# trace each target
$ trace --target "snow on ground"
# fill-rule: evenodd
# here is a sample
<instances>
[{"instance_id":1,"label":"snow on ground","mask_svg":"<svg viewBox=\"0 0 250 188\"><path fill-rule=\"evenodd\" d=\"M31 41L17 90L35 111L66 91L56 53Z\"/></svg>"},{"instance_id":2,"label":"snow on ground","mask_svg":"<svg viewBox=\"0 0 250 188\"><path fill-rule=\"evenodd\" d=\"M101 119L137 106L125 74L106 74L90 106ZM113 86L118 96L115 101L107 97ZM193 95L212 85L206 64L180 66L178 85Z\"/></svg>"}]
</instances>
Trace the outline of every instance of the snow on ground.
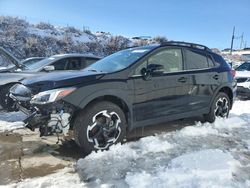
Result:
<instances>
[{"instance_id":1,"label":"snow on ground","mask_svg":"<svg viewBox=\"0 0 250 188\"><path fill-rule=\"evenodd\" d=\"M7 113L3 111L0 111L0 132L12 131L12 130L24 128L24 123L22 121L25 117L25 115L23 113L19 112L9 112Z\"/></svg>"},{"instance_id":2,"label":"snow on ground","mask_svg":"<svg viewBox=\"0 0 250 188\"><path fill-rule=\"evenodd\" d=\"M230 163L234 161L233 157L229 154L219 150L213 149L215 150L203 150L189 154L185 154L173 159L166 167L161 167L152 171L148 172L144 171L135 173L129 173L126 177L126 181L130 187L138 187L137 180L140 179L141 185L143 187L186 187L184 188L193 187L230 187L231 185L232 173Z\"/></svg>"},{"instance_id":3,"label":"snow on ground","mask_svg":"<svg viewBox=\"0 0 250 188\"><path fill-rule=\"evenodd\" d=\"M37 188L56 187L68 187L81 188L85 187L83 182L81 182L77 174L70 168L66 168L60 171L60 172L49 175L44 177L38 178L28 179L23 181L22 183L9 185L5 186L0 186L1 187L16 188L14 187L25 188Z\"/></svg>"},{"instance_id":4,"label":"snow on ground","mask_svg":"<svg viewBox=\"0 0 250 188\"><path fill-rule=\"evenodd\" d=\"M21 121L27 116L21 112L10 112L6 113L6 112L0 110L0 121L14 122L19 121Z\"/></svg>"},{"instance_id":5,"label":"snow on ground","mask_svg":"<svg viewBox=\"0 0 250 188\"><path fill-rule=\"evenodd\" d=\"M249 143L250 139L250 101L236 101L228 119L217 119L216 122L211 124L198 122L193 125L171 132L166 132L153 136L146 137L134 142L130 142L122 145L118 144L111 147L109 151L93 153L84 158L77 161L75 168L70 169L66 169L55 174L39 178L28 179L16 184L10 185L13 187L58 187L62 186L79 187L134 187L138 188L143 187L175 187L180 188L231 187L250 187L250 147Z\"/></svg>"},{"instance_id":6,"label":"snow on ground","mask_svg":"<svg viewBox=\"0 0 250 188\"><path fill-rule=\"evenodd\" d=\"M24 123L22 122L12 122L0 121L0 126L1 124L0 128L0 132L12 131L13 130L24 128Z\"/></svg>"}]
</instances>

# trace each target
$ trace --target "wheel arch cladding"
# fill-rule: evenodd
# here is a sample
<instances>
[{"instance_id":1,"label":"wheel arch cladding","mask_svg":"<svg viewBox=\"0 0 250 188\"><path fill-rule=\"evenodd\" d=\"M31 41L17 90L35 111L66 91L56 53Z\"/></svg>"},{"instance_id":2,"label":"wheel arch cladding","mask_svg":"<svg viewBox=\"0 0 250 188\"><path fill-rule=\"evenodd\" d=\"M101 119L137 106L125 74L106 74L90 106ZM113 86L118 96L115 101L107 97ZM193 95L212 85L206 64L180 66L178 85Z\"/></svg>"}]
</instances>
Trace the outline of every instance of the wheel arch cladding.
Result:
<instances>
[{"instance_id":1,"label":"wheel arch cladding","mask_svg":"<svg viewBox=\"0 0 250 188\"><path fill-rule=\"evenodd\" d=\"M105 96L101 96L96 98L89 102L86 106L87 107L92 104L96 102L103 101L107 101L115 104L121 108L124 113L127 120L128 122L128 119L130 111L128 106L124 100L119 97L112 95L103 95Z\"/></svg>"},{"instance_id":2,"label":"wheel arch cladding","mask_svg":"<svg viewBox=\"0 0 250 188\"><path fill-rule=\"evenodd\" d=\"M210 109L215 99L219 92L222 92L227 94L229 98L230 102L230 109L232 108L233 100L233 92L231 87L227 85L224 85L218 88L217 89L214 93L213 97L210 102L210 107L209 107Z\"/></svg>"},{"instance_id":3,"label":"wheel arch cladding","mask_svg":"<svg viewBox=\"0 0 250 188\"><path fill-rule=\"evenodd\" d=\"M219 91L219 92L223 92L227 94L230 100L230 108L232 108L233 100L233 93L231 89L229 88L231 87L224 86L226 87L222 87Z\"/></svg>"},{"instance_id":4,"label":"wheel arch cladding","mask_svg":"<svg viewBox=\"0 0 250 188\"><path fill-rule=\"evenodd\" d=\"M131 126L132 120L131 122L131 118L132 112L131 114L131 109L125 100L120 97L113 95L101 95L103 96L98 96L88 100L84 100L84 103L81 103L81 110L76 111L74 117L76 117L79 112L87 108L93 104L102 101L107 101L115 104L120 107L123 112L124 112L127 122L128 128Z\"/></svg>"}]
</instances>

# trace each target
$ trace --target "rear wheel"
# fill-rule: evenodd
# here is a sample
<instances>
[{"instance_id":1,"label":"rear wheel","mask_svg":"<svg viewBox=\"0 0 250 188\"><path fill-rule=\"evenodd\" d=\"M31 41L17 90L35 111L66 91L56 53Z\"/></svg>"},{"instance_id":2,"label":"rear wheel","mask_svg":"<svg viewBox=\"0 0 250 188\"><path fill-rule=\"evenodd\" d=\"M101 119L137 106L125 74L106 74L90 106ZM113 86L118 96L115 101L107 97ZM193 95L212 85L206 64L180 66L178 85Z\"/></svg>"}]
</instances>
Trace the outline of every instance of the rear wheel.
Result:
<instances>
[{"instance_id":1,"label":"rear wheel","mask_svg":"<svg viewBox=\"0 0 250 188\"><path fill-rule=\"evenodd\" d=\"M220 92L215 98L215 99L211 107L210 113L205 115L204 116L205 121L212 123L215 121L216 117L228 118L229 111L231 108L231 104L229 98L227 94L223 92Z\"/></svg>"},{"instance_id":2,"label":"rear wheel","mask_svg":"<svg viewBox=\"0 0 250 188\"><path fill-rule=\"evenodd\" d=\"M88 154L89 153L94 150L104 150L108 149L112 145L122 141L125 135L127 123L124 113L120 108L120 107L110 102L100 102L98 103L94 103L78 114L74 122L74 135L76 143L83 149L84 153Z\"/></svg>"}]
</instances>

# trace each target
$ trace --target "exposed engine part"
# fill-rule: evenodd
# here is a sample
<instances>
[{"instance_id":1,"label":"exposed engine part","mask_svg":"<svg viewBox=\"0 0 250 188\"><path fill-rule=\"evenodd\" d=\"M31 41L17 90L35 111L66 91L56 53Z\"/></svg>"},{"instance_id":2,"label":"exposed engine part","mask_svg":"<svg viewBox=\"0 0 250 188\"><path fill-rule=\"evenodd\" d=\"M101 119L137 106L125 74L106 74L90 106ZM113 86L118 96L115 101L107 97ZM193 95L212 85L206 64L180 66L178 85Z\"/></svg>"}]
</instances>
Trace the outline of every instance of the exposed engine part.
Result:
<instances>
[{"instance_id":1,"label":"exposed engine part","mask_svg":"<svg viewBox=\"0 0 250 188\"><path fill-rule=\"evenodd\" d=\"M40 129L40 136L44 136L53 135L54 133L58 134L62 134L61 133L65 135L67 134L70 126L69 123L70 114L68 113L64 113L62 109L60 113L53 113L50 115L50 119L49 119L47 124L40 126L39 131Z\"/></svg>"}]
</instances>

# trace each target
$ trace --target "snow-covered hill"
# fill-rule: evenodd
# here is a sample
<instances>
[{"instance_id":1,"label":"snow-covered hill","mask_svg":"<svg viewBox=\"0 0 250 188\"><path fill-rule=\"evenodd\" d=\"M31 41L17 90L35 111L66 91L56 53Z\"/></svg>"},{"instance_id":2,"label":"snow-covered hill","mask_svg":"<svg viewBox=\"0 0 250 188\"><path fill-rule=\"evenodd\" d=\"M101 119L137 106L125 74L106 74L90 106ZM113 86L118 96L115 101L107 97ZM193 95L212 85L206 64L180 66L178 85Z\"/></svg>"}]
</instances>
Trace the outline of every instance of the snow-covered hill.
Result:
<instances>
[{"instance_id":1,"label":"snow-covered hill","mask_svg":"<svg viewBox=\"0 0 250 188\"><path fill-rule=\"evenodd\" d=\"M158 42L161 40L167 40L163 37L155 37L149 41L141 39L131 39L126 37L113 35L107 32L99 32L93 33L88 30L80 30L73 27L62 27L54 26L48 23L40 23L36 25L31 24L22 19L11 17L0 16L0 45L8 50L14 54L17 58L22 59L29 57L36 56L49 56L60 53L74 53L72 52L84 53L86 52L101 56L105 56L125 48L133 46L143 45L147 43Z\"/></svg>"}]
</instances>

